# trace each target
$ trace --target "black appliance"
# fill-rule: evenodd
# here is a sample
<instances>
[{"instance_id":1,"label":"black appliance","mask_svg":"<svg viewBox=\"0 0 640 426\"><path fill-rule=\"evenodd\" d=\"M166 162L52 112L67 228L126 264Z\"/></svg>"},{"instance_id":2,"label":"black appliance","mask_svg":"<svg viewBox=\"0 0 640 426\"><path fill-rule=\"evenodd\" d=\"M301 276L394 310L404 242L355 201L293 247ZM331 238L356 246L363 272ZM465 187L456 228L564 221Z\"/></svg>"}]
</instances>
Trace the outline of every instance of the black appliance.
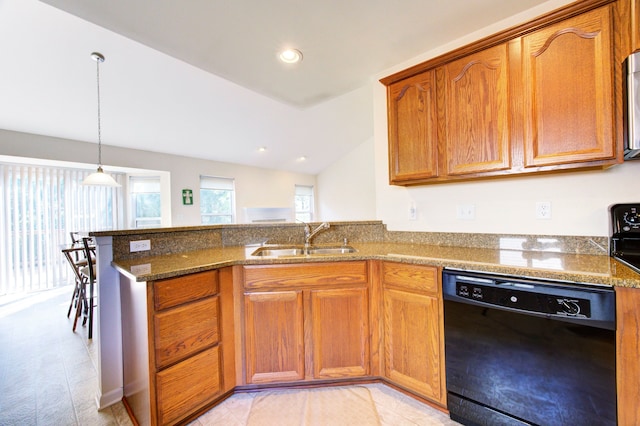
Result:
<instances>
[{"instance_id":1,"label":"black appliance","mask_svg":"<svg viewBox=\"0 0 640 426\"><path fill-rule=\"evenodd\" d=\"M609 207L610 219L610 252L611 256L625 264L640 274L640 203L633 203L631 204L616 204Z\"/></svg>"},{"instance_id":2,"label":"black appliance","mask_svg":"<svg viewBox=\"0 0 640 426\"><path fill-rule=\"evenodd\" d=\"M514 279L508 276L444 269L443 277L446 382L448 406L451 419L466 425L616 425L615 341L615 293L611 287L523 278Z\"/></svg>"}]
</instances>

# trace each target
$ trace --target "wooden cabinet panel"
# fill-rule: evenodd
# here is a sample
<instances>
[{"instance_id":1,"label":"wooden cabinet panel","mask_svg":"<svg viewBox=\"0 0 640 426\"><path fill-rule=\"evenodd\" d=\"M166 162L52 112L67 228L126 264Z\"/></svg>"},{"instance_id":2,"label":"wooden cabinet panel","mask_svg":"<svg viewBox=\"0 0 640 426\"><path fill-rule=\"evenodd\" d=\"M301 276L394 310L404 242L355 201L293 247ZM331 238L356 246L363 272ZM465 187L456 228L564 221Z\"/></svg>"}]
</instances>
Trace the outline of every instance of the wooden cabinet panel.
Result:
<instances>
[{"instance_id":1,"label":"wooden cabinet panel","mask_svg":"<svg viewBox=\"0 0 640 426\"><path fill-rule=\"evenodd\" d=\"M438 118L441 127L445 168L447 175L458 175L509 169L511 165L510 148L510 107L507 44L505 43L465 57L447 64L437 70L439 103L445 106Z\"/></svg>"},{"instance_id":2,"label":"wooden cabinet panel","mask_svg":"<svg viewBox=\"0 0 640 426\"><path fill-rule=\"evenodd\" d=\"M364 284L368 281L366 261L354 261L350 262L307 263L295 264L244 266L245 289L277 288L295 288L313 286Z\"/></svg>"},{"instance_id":3,"label":"wooden cabinet panel","mask_svg":"<svg viewBox=\"0 0 640 426\"><path fill-rule=\"evenodd\" d=\"M631 52L640 51L640 0L631 0Z\"/></svg>"},{"instance_id":4,"label":"wooden cabinet panel","mask_svg":"<svg viewBox=\"0 0 640 426\"><path fill-rule=\"evenodd\" d=\"M405 289L424 292L437 293L439 289L438 272L437 268L429 266L414 265L384 262L382 266L382 278L384 283L387 287L391 285L399 286Z\"/></svg>"},{"instance_id":5,"label":"wooden cabinet panel","mask_svg":"<svg viewBox=\"0 0 640 426\"><path fill-rule=\"evenodd\" d=\"M388 86L388 122L390 182L394 183L434 177L438 175L437 164L437 122L435 72L431 70Z\"/></svg>"},{"instance_id":6,"label":"wooden cabinet panel","mask_svg":"<svg viewBox=\"0 0 640 426\"><path fill-rule=\"evenodd\" d=\"M188 359L157 373L156 377L157 395L158 423L162 425L175 424L187 415L204 406L218 395L221 389L219 361L219 347L215 346Z\"/></svg>"},{"instance_id":7,"label":"wooden cabinet panel","mask_svg":"<svg viewBox=\"0 0 640 426\"><path fill-rule=\"evenodd\" d=\"M619 425L635 425L640 424L640 388L638 384L640 380L640 364L639 360L640 348L640 312L638 308L640 304L640 289L616 287L616 339L617 343L616 354L618 413L617 421Z\"/></svg>"},{"instance_id":8,"label":"wooden cabinet panel","mask_svg":"<svg viewBox=\"0 0 640 426\"><path fill-rule=\"evenodd\" d=\"M398 290L384 289L385 333L385 373L387 378L400 385L417 392L424 396L444 404L445 398L442 382L443 356L440 350L442 338L440 324L437 317L440 303L437 298Z\"/></svg>"},{"instance_id":9,"label":"wooden cabinet panel","mask_svg":"<svg viewBox=\"0 0 640 426\"><path fill-rule=\"evenodd\" d=\"M304 357L303 306L302 291L293 291L245 293L245 333L246 355L246 383L265 383L283 381L300 380L304 378Z\"/></svg>"},{"instance_id":10,"label":"wooden cabinet panel","mask_svg":"<svg viewBox=\"0 0 640 426\"><path fill-rule=\"evenodd\" d=\"M368 294L367 287L350 289L328 290L313 290L310 297L311 301L313 361L313 378L329 378L363 376L369 374L369 351Z\"/></svg>"},{"instance_id":11,"label":"wooden cabinet panel","mask_svg":"<svg viewBox=\"0 0 640 426\"><path fill-rule=\"evenodd\" d=\"M525 167L562 164L615 158L614 119L613 73L612 19L609 7L604 7L569 19L522 37L523 87L524 109L527 113L525 117Z\"/></svg>"},{"instance_id":12,"label":"wooden cabinet panel","mask_svg":"<svg viewBox=\"0 0 640 426\"><path fill-rule=\"evenodd\" d=\"M192 303L183 305L172 309L163 311L155 315L154 322L156 365L158 369L167 366L218 342L219 338L218 327L218 297L212 297Z\"/></svg>"},{"instance_id":13,"label":"wooden cabinet panel","mask_svg":"<svg viewBox=\"0 0 640 426\"><path fill-rule=\"evenodd\" d=\"M410 185L519 175L572 169L605 168L622 162L622 146L623 140L621 63L631 49L640 49L640 0L590 0L571 4L530 21L462 47L382 79L387 88L389 139L389 172L391 184ZM436 76L435 93L435 120L433 116L433 72ZM438 135L433 135L434 122Z\"/></svg>"},{"instance_id":14,"label":"wooden cabinet panel","mask_svg":"<svg viewBox=\"0 0 640 426\"><path fill-rule=\"evenodd\" d=\"M444 358L444 334L442 295L439 278L439 269L434 267L387 262L382 262L384 353L385 376L395 384L420 395L443 406L446 405Z\"/></svg>"},{"instance_id":15,"label":"wooden cabinet panel","mask_svg":"<svg viewBox=\"0 0 640 426\"><path fill-rule=\"evenodd\" d=\"M212 270L158 281L154 283L154 302L156 310L161 310L210 296L215 295L218 291L218 270Z\"/></svg>"}]
</instances>

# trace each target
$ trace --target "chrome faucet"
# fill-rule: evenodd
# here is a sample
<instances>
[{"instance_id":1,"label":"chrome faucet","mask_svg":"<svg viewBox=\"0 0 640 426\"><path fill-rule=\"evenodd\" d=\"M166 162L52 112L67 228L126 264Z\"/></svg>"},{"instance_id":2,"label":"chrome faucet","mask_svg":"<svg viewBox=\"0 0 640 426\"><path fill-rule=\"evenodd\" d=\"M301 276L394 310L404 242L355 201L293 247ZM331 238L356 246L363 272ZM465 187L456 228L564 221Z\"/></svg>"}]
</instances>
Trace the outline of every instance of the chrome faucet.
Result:
<instances>
[{"instance_id":1,"label":"chrome faucet","mask_svg":"<svg viewBox=\"0 0 640 426\"><path fill-rule=\"evenodd\" d=\"M305 223L305 229L304 227L305 237L305 241L304 245L305 249L310 247L312 238L320 232L329 228L331 226L326 222L321 223L317 228L315 228L312 232L309 224Z\"/></svg>"}]
</instances>

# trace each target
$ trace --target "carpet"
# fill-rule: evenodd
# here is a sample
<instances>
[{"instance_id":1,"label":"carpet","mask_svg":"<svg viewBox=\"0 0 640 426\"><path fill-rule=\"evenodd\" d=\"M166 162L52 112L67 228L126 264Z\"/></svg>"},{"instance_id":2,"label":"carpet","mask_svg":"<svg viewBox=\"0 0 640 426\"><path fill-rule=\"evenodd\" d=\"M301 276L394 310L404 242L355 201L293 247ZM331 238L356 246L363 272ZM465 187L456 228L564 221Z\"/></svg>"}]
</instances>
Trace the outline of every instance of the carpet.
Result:
<instances>
[{"instance_id":1,"label":"carpet","mask_svg":"<svg viewBox=\"0 0 640 426\"><path fill-rule=\"evenodd\" d=\"M297 390L283 390L262 392L254 398L246 426L355 426L380 426L380 420L369 389L361 386L351 386L349 387L321 388Z\"/></svg>"}]
</instances>

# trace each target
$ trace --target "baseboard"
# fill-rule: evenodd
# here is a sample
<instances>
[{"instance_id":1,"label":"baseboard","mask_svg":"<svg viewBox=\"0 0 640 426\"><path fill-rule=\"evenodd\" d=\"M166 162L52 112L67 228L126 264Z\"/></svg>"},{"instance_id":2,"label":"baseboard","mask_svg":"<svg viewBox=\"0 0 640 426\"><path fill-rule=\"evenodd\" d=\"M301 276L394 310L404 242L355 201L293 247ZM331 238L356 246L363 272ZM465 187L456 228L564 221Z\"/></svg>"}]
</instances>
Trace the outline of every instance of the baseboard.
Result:
<instances>
[{"instance_id":1,"label":"baseboard","mask_svg":"<svg viewBox=\"0 0 640 426\"><path fill-rule=\"evenodd\" d=\"M122 388L117 388L105 394L98 393L96 397L96 403L98 407L98 410L101 410L112 405L117 403L121 401L124 395Z\"/></svg>"}]
</instances>

